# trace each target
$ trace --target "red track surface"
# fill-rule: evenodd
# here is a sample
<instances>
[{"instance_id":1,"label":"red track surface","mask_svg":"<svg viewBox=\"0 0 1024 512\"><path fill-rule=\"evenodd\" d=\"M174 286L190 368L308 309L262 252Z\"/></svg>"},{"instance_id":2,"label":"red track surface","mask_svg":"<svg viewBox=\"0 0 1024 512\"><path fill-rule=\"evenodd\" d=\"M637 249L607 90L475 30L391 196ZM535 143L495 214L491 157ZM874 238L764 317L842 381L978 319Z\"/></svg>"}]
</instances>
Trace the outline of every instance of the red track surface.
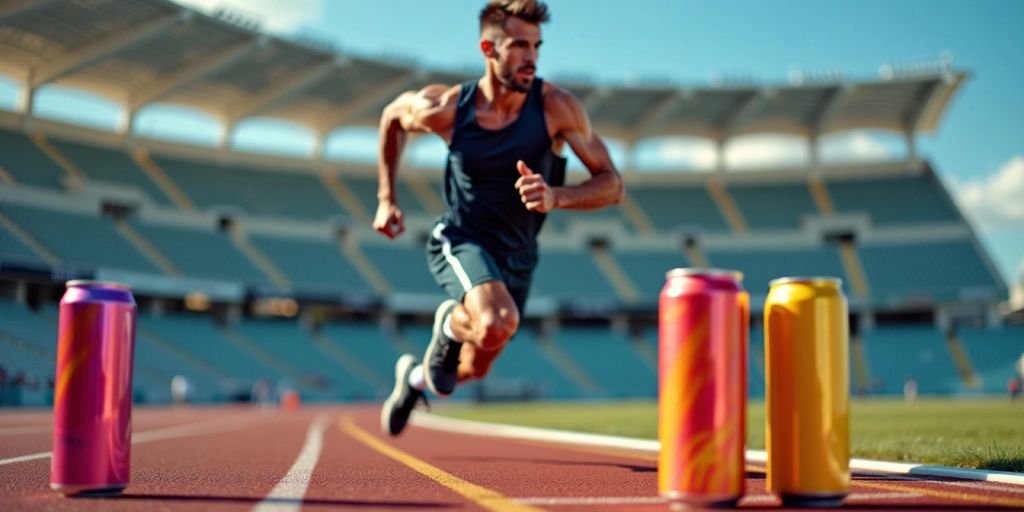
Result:
<instances>
[{"instance_id":1,"label":"red track surface","mask_svg":"<svg viewBox=\"0 0 1024 512\"><path fill-rule=\"evenodd\" d=\"M640 510L668 510L670 505L656 500L656 463L651 455L465 436L412 427L399 439L389 439L379 433L377 406L336 406L284 411L234 407L135 410L131 481L123 496L111 498L63 498L48 488L50 458L11 463L8 459L50 450L49 412L0 412L0 511L31 510L250 510L262 503L297 461L316 417L326 420L321 451L303 498L276 497L265 503L306 510L350 509L357 510L503 510L518 507L557 511ZM856 475L844 509L902 509L996 510L1024 508L1024 486L899 476ZM780 508L779 502L765 493L763 472L751 466L742 508Z\"/></svg>"}]
</instances>

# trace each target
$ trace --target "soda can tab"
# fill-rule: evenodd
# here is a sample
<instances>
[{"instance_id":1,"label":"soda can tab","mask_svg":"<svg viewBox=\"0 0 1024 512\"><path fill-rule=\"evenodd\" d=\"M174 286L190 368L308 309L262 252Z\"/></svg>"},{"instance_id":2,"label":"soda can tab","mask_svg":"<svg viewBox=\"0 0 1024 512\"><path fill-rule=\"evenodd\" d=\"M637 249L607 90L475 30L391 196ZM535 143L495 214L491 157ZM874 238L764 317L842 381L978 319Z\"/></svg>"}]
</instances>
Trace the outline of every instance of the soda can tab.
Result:
<instances>
[{"instance_id":1,"label":"soda can tab","mask_svg":"<svg viewBox=\"0 0 1024 512\"><path fill-rule=\"evenodd\" d=\"M849 459L849 375L848 306L838 278L824 277L789 277L772 281L764 309L765 330L767 483L768 491L782 498L784 506L838 507L848 492L850 482Z\"/></svg>"},{"instance_id":2,"label":"soda can tab","mask_svg":"<svg viewBox=\"0 0 1024 512\"><path fill-rule=\"evenodd\" d=\"M745 478L744 458L747 379L747 343L749 328L749 295L741 287L742 273L729 270L685 268L669 271L659 301L659 437L661 444L658 465L659 494L680 505L699 507L734 506L744 492Z\"/></svg>"},{"instance_id":3,"label":"soda can tab","mask_svg":"<svg viewBox=\"0 0 1024 512\"><path fill-rule=\"evenodd\" d=\"M113 494L121 492L129 482L130 462L133 357L136 323L136 303L129 289L119 284L77 280L66 283L66 291L60 303L54 408L53 449L50 484L51 488L66 495Z\"/></svg>"}]
</instances>

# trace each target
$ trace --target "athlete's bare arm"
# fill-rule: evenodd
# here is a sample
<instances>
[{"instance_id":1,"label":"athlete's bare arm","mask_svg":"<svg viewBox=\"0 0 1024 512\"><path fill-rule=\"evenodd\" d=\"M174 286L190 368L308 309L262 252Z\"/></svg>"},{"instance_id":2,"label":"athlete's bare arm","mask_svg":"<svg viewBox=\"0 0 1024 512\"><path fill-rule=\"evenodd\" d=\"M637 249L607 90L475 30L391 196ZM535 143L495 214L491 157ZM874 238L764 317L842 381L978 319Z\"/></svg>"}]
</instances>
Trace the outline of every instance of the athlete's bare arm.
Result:
<instances>
[{"instance_id":1,"label":"athlete's bare arm","mask_svg":"<svg viewBox=\"0 0 1024 512\"><path fill-rule=\"evenodd\" d=\"M577 209L581 210L596 209L621 202L624 192L623 183L611 160L604 142L593 132L588 116L582 106L570 92L545 82L544 101L545 117L554 139L566 141L592 175L588 180L573 186L552 187L546 183L541 175L536 175L521 161L517 164L521 176L515 185L526 208L533 211L547 212L554 208Z\"/></svg>"},{"instance_id":2,"label":"athlete's bare arm","mask_svg":"<svg viewBox=\"0 0 1024 512\"><path fill-rule=\"evenodd\" d=\"M395 183L400 159L409 133L434 133L449 142L453 129L460 87L434 84L417 91L409 91L400 95L383 110L379 129L380 139L378 169L379 180L378 195L378 206L373 223L373 228L392 239L404 232L404 216L396 197Z\"/></svg>"}]
</instances>

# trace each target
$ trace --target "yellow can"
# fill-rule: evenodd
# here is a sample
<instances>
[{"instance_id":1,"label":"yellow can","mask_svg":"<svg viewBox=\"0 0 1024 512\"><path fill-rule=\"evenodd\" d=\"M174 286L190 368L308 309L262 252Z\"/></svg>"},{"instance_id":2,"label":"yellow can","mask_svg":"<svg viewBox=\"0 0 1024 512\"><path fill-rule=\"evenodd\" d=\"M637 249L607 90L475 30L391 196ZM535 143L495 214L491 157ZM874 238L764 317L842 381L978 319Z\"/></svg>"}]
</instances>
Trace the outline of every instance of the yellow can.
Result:
<instances>
[{"instance_id":1,"label":"yellow can","mask_svg":"<svg viewBox=\"0 0 1024 512\"><path fill-rule=\"evenodd\" d=\"M824 507L840 505L849 488L849 375L848 306L838 278L824 277L788 277L772 281L764 309L765 334L767 482L768 490L782 499L784 505Z\"/></svg>"}]
</instances>

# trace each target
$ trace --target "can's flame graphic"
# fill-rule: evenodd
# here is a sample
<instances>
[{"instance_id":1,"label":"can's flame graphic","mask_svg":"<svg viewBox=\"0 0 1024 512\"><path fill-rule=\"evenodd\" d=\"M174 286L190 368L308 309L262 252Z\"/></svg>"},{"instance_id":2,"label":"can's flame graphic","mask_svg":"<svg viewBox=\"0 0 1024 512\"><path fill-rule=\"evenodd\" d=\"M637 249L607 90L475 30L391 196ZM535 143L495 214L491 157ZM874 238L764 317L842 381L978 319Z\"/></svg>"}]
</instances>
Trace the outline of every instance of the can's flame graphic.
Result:
<instances>
[{"instance_id":1,"label":"can's flame graphic","mask_svg":"<svg viewBox=\"0 0 1024 512\"><path fill-rule=\"evenodd\" d=\"M91 344L85 343L74 344L71 340L77 335L83 335L94 329L99 308L93 307L86 307L79 310L77 321L69 322L59 341L58 368L58 378L55 387L55 404L61 403L68 390L69 384L73 376L90 356L91 350ZM76 352L71 352L73 345Z\"/></svg>"}]
</instances>

